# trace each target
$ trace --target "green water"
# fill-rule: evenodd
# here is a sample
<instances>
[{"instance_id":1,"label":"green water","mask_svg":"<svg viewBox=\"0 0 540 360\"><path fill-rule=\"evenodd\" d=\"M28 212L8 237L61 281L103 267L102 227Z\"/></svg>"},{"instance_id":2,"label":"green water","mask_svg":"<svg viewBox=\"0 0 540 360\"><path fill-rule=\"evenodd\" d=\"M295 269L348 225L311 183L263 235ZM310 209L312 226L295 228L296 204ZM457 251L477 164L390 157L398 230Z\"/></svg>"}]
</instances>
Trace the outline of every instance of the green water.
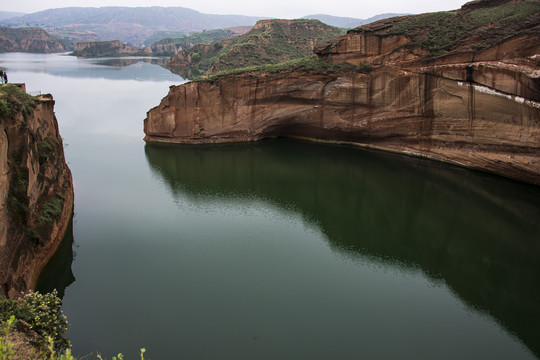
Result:
<instances>
[{"instance_id":1,"label":"green water","mask_svg":"<svg viewBox=\"0 0 540 360\"><path fill-rule=\"evenodd\" d=\"M348 147L323 145L280 139L251 144L212 146L171 146L145 145L142 139L142 121L147 110L159 103L171 84L182 81L164 69L145 62L117 68L110 63L63 57L15 54L0 56L0 66L7 67L12 81L25 81L29 90L38 89L55 94L57 115L75 185L75 213L72 232L41 278L40 289L60 288L64 293L64 310L71 323L68 334L77 356L98 352L109 358L122 351L130 359L136 359L139 348L145 347L149 359L538 359L540 353L540 189L501 178L422 160Z\"/></svg>"}]
</instances>

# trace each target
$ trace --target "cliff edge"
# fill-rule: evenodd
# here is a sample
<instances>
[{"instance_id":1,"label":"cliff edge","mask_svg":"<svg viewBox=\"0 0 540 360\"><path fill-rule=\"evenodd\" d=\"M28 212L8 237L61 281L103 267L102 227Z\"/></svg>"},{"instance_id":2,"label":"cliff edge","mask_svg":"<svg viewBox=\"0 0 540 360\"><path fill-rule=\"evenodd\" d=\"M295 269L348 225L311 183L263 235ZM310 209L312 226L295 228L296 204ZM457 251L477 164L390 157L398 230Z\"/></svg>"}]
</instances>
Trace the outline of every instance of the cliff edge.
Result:
<instances>
[{"instance_id":1,"label":"cliff edge","mask_svg":"<svg viewBox=\"0 0 540 360\"><path fill-rule=\"evenodd\" d=\"M496 2L475 1L456 11L390 18L361 27L315 47L320 66L306 66L306 62L293 62L277 71L262 67L172 87L160 105L149 111L144 123L146 142L207 143L257 140L269 137L286 136L325 141L342 142L435 159L495 173L540 186L540 2L507 0ZM350 64L336 70L335 65Z\"/></svg>"},{"instance_id":2,"label":"cliff edge","mask_svg":"<svg viewBox=\"0 0 540 360\"><path fill-rule=\"evenodd\" d=\"M25 291L34 287L40 272L54 253L64 236L73 213L73 187L71 173L65 161L62 140L59 134L57 121L54 112L54 101L51 95L35 97L26 94L24 84L9 84L0 87L0 275L1 293L9 297L16 297Z\"/></svg>"}]
</instances>

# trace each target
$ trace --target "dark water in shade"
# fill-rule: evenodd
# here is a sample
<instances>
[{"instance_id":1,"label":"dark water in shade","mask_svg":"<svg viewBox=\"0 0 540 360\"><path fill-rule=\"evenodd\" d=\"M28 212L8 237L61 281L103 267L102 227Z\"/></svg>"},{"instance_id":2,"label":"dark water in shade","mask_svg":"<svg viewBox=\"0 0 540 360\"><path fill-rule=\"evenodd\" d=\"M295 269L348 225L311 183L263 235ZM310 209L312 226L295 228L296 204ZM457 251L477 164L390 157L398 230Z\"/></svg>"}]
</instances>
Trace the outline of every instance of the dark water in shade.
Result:
<instances>
[{"instance_id":1,"label":"dark water in shade","mask_svg":"<svg viewBox=\"0 0 540 360\"><path fill-rule=\"evenodd\" d=\"M211 146L180 146L146 145L141 141L144 113L158 103L170 83L182 81L153 64L139 63L121 68L53 56L1 55L0 66L12 65L12 77L55 94L57 116L66 144L66 155L74 175L76 198L72 238L68 235L60 253L41 278L41 289L65 288L64 310L71 324L68 334L78 357L98 351L108 358L120 352L135 360L141 346L152 359L538 359L540 348L540 188L437 163L373 151L280 139L251 144ZM51 70L33 72L32 67Z\"/></svg>"}]
</instances>

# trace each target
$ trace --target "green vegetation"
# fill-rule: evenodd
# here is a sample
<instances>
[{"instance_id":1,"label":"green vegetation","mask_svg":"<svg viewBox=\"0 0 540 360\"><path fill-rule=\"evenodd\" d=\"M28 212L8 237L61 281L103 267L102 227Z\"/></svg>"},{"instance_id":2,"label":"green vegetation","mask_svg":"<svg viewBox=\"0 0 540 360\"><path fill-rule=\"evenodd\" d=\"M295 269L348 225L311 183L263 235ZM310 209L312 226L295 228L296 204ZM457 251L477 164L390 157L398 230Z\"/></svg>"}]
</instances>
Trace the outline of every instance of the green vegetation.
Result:
<instances>
[{"instance_id":1,"label":"green vegetation","mask_svg":"<svg viewBox=\"0 0 540 360\"><path fill-rule=\"evenodd\" d=\"M64 335L67 330L68 322L61 310L62 302L56 291L45 294L37 292L30 292L18 300L0 298L0 360L9 360L20 359L26 356L31 356L28 360L75 360L71 353L71 343ZM19 320L24 322L41 337L42 341L37 346L32 354L18 354L13 343L7 338ZM124 360L123 354L119 354L112 360ZM144 360L145 349L141 349L140 356ZM98 353L97 359L104 360Z\"/></svg>"},{"instance_id":2,"label":"green vegetation","mask_svg":"<svg viewBox=\"0 0 540 360\"><path fill-rule=\"evenodd\" d=\"M58 150L59 144L55 141L49 138L47 138L37 144L39 145L38 146L39 162L41 166L45 166L47 162L56 152Z\"/></svg>"},{"instance_id":3,"label":"green vegetation","mask_svg":"<svg viewBox=\"0 0 540 360\"><path fill-rule=\"evenodd\" d=\"M166 41L168 39L177 39L186 36L186 33L181 31L156 31L150 36L144 40L143 45L146 46L150 46L154 44L159 43L162 41Z\"/></svg>"},{"instance_id":4,"label":"green vegetation","mask_svg":"<svg viewBox=\"0 0 540 360\"><path fill-rule=\"evenodd\" d=\"M10 113L9 105L7 101L4 99L0 99L0 117L5 117L9 115Z\"/></svg>"},{"instance_id":5,"label":"green vegetation","mask_svg":"<svg viewBox=\"0 0 540 360\"><path fill-rule=\"evenodd\" d=\"M61 310L62 302L58 296L56 290L51 293L45 294L41 294L37 292L30 292L17 301L6 299L0 299L0 321L14 324L14 319L24 321L35 331L45 339L51 339L53 349L56 354L60 353L72 347L69 340L64 337L68 325L67 320Z\"/></svg>"},{"instance_id":6,"label":"green vegetation","mask_svg":"<svg viewBox=\"0 0 540 360\"><path fill-rule=\"evenodd\" d=\"M0 116L9 116L21 110L25 119L33 112L35 106L35 102L38 98L27 94L22 88L15 84L8 84L0 88Z\"/></svg>"},{"instance_id":7,"label":"green vegetation","mask_svg":"<svg viewBox=\"0 0 540 360\"><path fill-rule=\"evenodd\" d=\"M38 218L38 222L43 225L50 224L59 219L62 213L64 203L65 199L61 194L57 193L50 197L48 201L44 204L39 214Z\"/></svg>"},{"instance_id":8,"label":"green vegetation","mask_svg":"<svg viewBox=\"0 0 540 360\"><path fill-rule=\"evenodd\" d=\"M296 59L277 64L260 65L222 71L203 79L197 81L204 82L206 81L211 82L224 77L248 74L254 75L258 75L262 73L277 73L287 71L316 72L329 74L347 71L363 73L368 73L372 71L372 66L365 64L357 66L347 63L332 63L321 60L315 55L311 55L300 59Z\"/></svg>"},{"instance_id":9,"label":"green vegetation","mask_svg":"<svg viewBox=\"0 0 540 360\"><path fill-rule=\"evenodd\" d=\"M0 298L0 360L10 360L21 359L25 356L32 356L27 360L75 360L71 353L71 342L64 336L68 325L67 319L61 310L62 302L55 289L52 293L42 294L35 292L30 292L17 301ZM42 338L42 343L36 344L35 352L31 354L18 354L13 343L8 338L18 321L23 321ZM111 360L124 360L124 356L120 353ZM140 350L140 359L144 360L145 348ZM99 360L106 360L98 353L95 357ZM83 358L88 360L88 355Z\"/></svg>"},{"instance_id":10,"label":"green vegetation","mask_svg":"<svg viewBox=\"0 0 540 360\"><path fill-rule=\"evenodd\" d=\"M235 36L235 32L231 30L227 29L218 29L214 30L210 30L201 32L197 32L192 34L187 35L183 34L182 36L176 37L161 37L154 42L149 45L175 44L179 44L183 49L190 49L193 45L202 44L209 44L213 42L231 38ZM155 38L159 35L154 34L151 38ZM148 39L144 42L147 43Z\"/></svg>"},{"instance_id":11,"label":"green vegetation","mask_svg":"<svg viewBox=\"0 0 540 360\"><path fill-rule=\"evenodd\" d=\"M220 72L247 67L282 63L290 60L302 58L312 54L312 48L314 44L336 37L344 33L343 29L332 27L315 20L269 20L257 25L245 34L231 39L213 43L209 45L197 45L192 48L181 53L177 57L187 60L188 64L187 68L177 69L172 66L181 76L195 79Z\"/></svg>"},{"instance_id":12,"label":"green vegetation","mask_svg":"<svg viewBox=\"0 0 540 360\"><path fill-rule=\"evenodd\" d=\"M471 50L479 50L494 45L497 41L516 34L520 27L537 18L540 11L540 2L536 1L521 2L511 3L496 7L477 9L463 16L455 11L430 13L413 16L395 24L386 34L393 35L406 34L414 39L414 43L430 50L432 56L436 56L456 48L472 37L477 37L478 43L471 46Z\"/></svg>"},{"instance_id":13,"label":"green vegetation","mask_svg":"<svg viewBox=\"0 0 540 360\"><path fill-rule=\"evenodd\" d=\"M5 360L12 359L15 354L15 352L13 348L13 344L8 341L7 338L10 329L15 323L15 316L11 315L9 319L5 322L6 323L2 322L3 327L0 331L1 331L0 342L0 359Z\"/></svg>"},{"instance_id":14,"label":"green vegetation","mask_svg":"<svg viewBox=\"0 0 540 360\"><path fill-rule=\"evenodd\" d=\"M16 165L21 162L22 156L22 152L19 152L14 155L15 164L12 168L12 176L9 189L7 203L8 208L11 219L17 223L26 224L29 214L29 209L28 205L29 201L27 194L28 180L28 168Z\"/></svg>"}]
</instances>

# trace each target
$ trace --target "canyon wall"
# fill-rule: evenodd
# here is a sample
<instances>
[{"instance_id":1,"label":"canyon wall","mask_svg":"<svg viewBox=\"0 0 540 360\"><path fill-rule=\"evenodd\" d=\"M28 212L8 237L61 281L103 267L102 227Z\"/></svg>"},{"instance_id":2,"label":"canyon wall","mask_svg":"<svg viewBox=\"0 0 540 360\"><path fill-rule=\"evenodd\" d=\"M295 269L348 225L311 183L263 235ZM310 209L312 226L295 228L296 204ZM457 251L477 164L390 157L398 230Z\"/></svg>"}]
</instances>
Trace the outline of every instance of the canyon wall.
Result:
<instances>
[{"instance_id":1,"label":"canyon wall","mask_svg":"<svg viewBox=\"0 0 540 360\"><path fill-rule=\"evenodd\" d=\"M368 75L351 72L337 75L316 73L288 72L257 77L247 75L222 79L211 82L193 82L171 88L169 94L159 106L149 111L145 124L146 141L161 142L197 143L258 140L266 137L291 136L321 140L346 142L437 159L489 171L540 185L540 109L536 73L529 73L497 64L478 63L473 65L443 65L412 69L379 69ZM483 83L467 81L471 75ZM511 88L516 89L514 93L504 92Z\"/></svg>"},{"instance_id":2,"label":"canyon wall","mask_svg":"<svg viewBox=\"0 0 540 360\"><path fill-rule=\"evenodd\" d=\"M1 293L10 297L16 297L25 291L34 287L40 272L54 253L64 236L73 213L73 187L71 173L64 159L63 145L54 111L54 101L50 95L45 95L35 98L28 95L14 84L0 87L0 98L2 109L0 116L0 275Z\"/></svg>"},{"instance_id":3,"label":"canyon wall","mask_svg":"<svg viewBox=\"0 0 540 360\"><path fill-rule=\"evenodd\" d=\"M430 158L490 172L538 185L540 181L540 16L521 11L526 20L515 22L512 28L513 36L506 36L507 23L486 23L474 31L462 31L458 40L431 47L427 46L435 34L444 40L449 26L471 26L481 21L470 16L470 9L466 7L459 12L447 12L387 19L350 31L344 35L317 46L314 50L322 63L349 63L359 68L333 71L307 69L299 66L273 73L262 69L173 86L160 105L149 111L144 124L145 140L149 142L202 143L253 141L269 137L296 137L321 141L341 142ZM503 1L507 9L538 8L538 3ZM442 25L429 29L433 22L440 20ZM494 9L492 15L497 16L504 12ZM485 27L497 32L493 36ZM366 66L373 69L365 74Z\"/></svg>"}]
</instances>

